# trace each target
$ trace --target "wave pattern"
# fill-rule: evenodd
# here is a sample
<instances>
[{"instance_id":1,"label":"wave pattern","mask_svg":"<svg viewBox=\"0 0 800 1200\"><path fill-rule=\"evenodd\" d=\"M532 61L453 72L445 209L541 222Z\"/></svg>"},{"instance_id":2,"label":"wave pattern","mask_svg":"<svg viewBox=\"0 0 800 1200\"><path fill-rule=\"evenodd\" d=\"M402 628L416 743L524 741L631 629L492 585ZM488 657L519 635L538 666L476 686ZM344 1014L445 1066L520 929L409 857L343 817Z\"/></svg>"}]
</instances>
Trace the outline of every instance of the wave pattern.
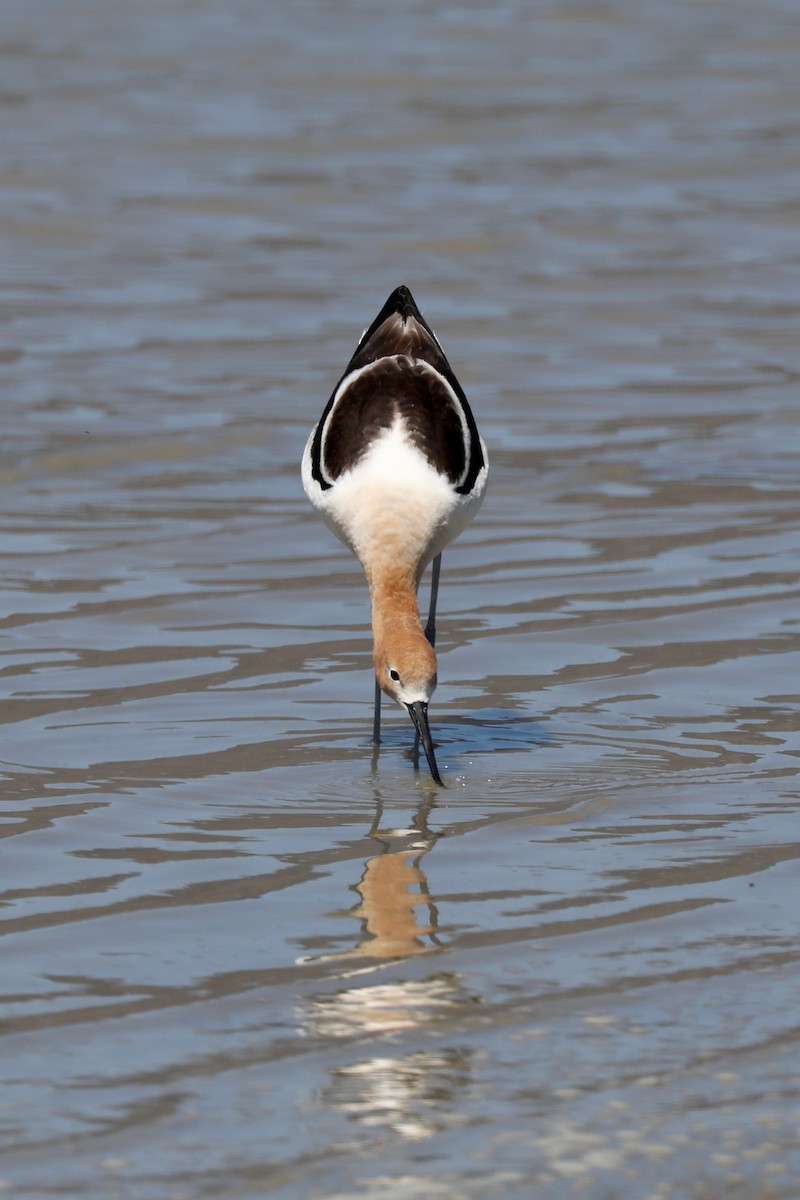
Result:
<instances>
[{"instance_id":1,"label":"wave pattern","mask_svg":"<svg viewBox=\"0 0 800 1200\"><path fill-rule=\"evenodd\" d=\"M9 130L0 175L0 239L3 249L0 440L0 703L3 1148L0 1181L17 1197L382 1197L631 1198L790 1197L800 1170L797 992L800 619L798 383L797 25L789 0L703 5L414 6L364 19L356 4L308 9L303 21L241 1L123 7L106 0L77 0L67 21L10 0L0 53ZM298 481L301 449L363 320L399 281L411 283L463 382L491 452L490 492L477 522L445 557L440 616L440 684L431 712L445 791L413 772L409 722L389 714L380 755L369 746L372 687L366 589L357 567L308 509Z\"/></svg>"}]
</instances>

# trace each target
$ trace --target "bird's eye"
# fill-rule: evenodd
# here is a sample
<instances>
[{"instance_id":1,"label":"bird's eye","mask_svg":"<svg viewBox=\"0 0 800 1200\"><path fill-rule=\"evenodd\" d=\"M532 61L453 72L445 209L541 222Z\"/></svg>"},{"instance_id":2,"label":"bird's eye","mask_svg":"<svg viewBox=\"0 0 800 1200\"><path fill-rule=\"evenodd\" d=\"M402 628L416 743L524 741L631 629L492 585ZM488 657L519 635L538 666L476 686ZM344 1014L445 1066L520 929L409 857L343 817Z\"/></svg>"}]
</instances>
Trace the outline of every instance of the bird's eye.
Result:
<instances>
[{"instance_id":1,"label":"bird's eye","mask_svg":"<svg viewBox=\"0 0 800 1200\"><path fill-rule=\"evenodd\" d=\"M396 682L400 682L400 677L399 673L395 670L391 669L389 673L392 680Z\"/></svg>"}]
</instances>

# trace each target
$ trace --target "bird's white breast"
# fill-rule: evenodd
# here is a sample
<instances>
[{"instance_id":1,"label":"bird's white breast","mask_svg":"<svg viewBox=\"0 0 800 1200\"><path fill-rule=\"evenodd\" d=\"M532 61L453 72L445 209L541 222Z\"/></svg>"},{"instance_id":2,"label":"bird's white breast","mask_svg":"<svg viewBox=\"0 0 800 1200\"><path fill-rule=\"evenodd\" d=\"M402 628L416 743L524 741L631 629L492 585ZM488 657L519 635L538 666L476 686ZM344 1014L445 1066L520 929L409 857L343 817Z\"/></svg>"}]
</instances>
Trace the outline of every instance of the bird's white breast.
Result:
<instances>
[{"instance_id":1,"label":"bird's white breast","mask_svg":"<svg viewBox=\"0 0 800 1200\"><path fill-rule=\"evenodd\" d=\"M302 474L306 494L330 527L356 554L365 567L391 555L399 555L404 563L420 562L420 570L469 523L480 504L486 474L469 498L457 493L448 479L435 470L407 435L402 420L398 419L390 429L381 433L355 467L341 475L331 488L322 489L311 473L310 438L304 455Z\"/></svg>"}]
</instances>

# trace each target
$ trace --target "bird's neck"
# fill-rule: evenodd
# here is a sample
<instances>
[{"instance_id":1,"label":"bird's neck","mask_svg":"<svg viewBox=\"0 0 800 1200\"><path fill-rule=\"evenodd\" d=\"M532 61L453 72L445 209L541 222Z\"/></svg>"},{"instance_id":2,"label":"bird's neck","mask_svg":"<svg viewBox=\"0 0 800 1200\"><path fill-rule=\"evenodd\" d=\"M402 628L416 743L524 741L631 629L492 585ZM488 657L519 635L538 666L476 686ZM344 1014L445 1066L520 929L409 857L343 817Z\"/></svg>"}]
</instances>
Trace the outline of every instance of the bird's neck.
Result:
<instances>
[{"instance_id":1,"label":"bird's neck","mask_svg":"<svg viewBox=\"0 0 800 1200\"><path fill-rule=\"evenodd\" d=\"M370 584L374 641L373 655L378 682L384 691L398 699L390 680L400 683L399 675L404 682L405 689L417 689L427 700L436 684L436 656L421 627L416 597L416 577L398 566L370 576Z\"/></svg>"},{"instance_id":2,"label":"bird's neck","mask_svg":"<svg viewBox=\"0 0 800 1200\"><path fill-rule=\"evenodd\" d=\"M417 581L409 571L401 567L387 566L368 577L372 604L372 620L376 643L385 641L394 631L412 635L421 634L417 597Z\"/></svg>"}]
</instances>

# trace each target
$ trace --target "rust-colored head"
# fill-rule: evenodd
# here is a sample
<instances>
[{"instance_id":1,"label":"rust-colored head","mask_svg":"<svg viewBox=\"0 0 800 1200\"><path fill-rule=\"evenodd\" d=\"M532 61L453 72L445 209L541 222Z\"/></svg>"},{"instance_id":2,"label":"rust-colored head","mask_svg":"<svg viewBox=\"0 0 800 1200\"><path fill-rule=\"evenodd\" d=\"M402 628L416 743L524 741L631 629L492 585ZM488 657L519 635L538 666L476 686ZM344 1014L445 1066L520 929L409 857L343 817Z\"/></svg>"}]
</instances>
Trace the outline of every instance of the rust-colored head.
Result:
<instances>
[{"instance_id":1,"label":"rust-colored head","mask_svg":"<svg viewBox=\"0 0 800 1200\"><path fill-rule=\"evenodd\" d=\"M389 624L384 627L383 636L375 641L374 660L377 680L383 692L403 706L419 702L428 704L437 683L437 664L435 652L425 637L417 621L416 628Z\"/></svg>"},{"instance_id":2,"label":"rust-colored head","mask_svg":"<svg viewBox=\"0 0 800 1200\"><path fill-rule=\"evenodd\" d=\"M382 690L389 696L407 709L422 743L433 779L438 784L442 783L435 756L427 715L428 703L437 684L437 664L434 650L425 637L416 618L412 624L400 621L377 624L374 654L376 677Z\"/></svg>"},{"instance_id":3,"label":"rust-colored head","mask_svg":"<svg viewBox=\"0 0 800 1200\"><path fill-rule=\"evenodd\" d=\"M433 779L438 783L442 783L436 762L427 716L428 703L437 684L437 662L434 650L421 630L415 592L419 581L419 564L405 566L399 553L396 564L384 561L377 570L367 571L371 591L375 670L378 683L383 692L407 709L422 742ZM386 547L387 559L391 548Z\"/></svg>"}]
</instances>

